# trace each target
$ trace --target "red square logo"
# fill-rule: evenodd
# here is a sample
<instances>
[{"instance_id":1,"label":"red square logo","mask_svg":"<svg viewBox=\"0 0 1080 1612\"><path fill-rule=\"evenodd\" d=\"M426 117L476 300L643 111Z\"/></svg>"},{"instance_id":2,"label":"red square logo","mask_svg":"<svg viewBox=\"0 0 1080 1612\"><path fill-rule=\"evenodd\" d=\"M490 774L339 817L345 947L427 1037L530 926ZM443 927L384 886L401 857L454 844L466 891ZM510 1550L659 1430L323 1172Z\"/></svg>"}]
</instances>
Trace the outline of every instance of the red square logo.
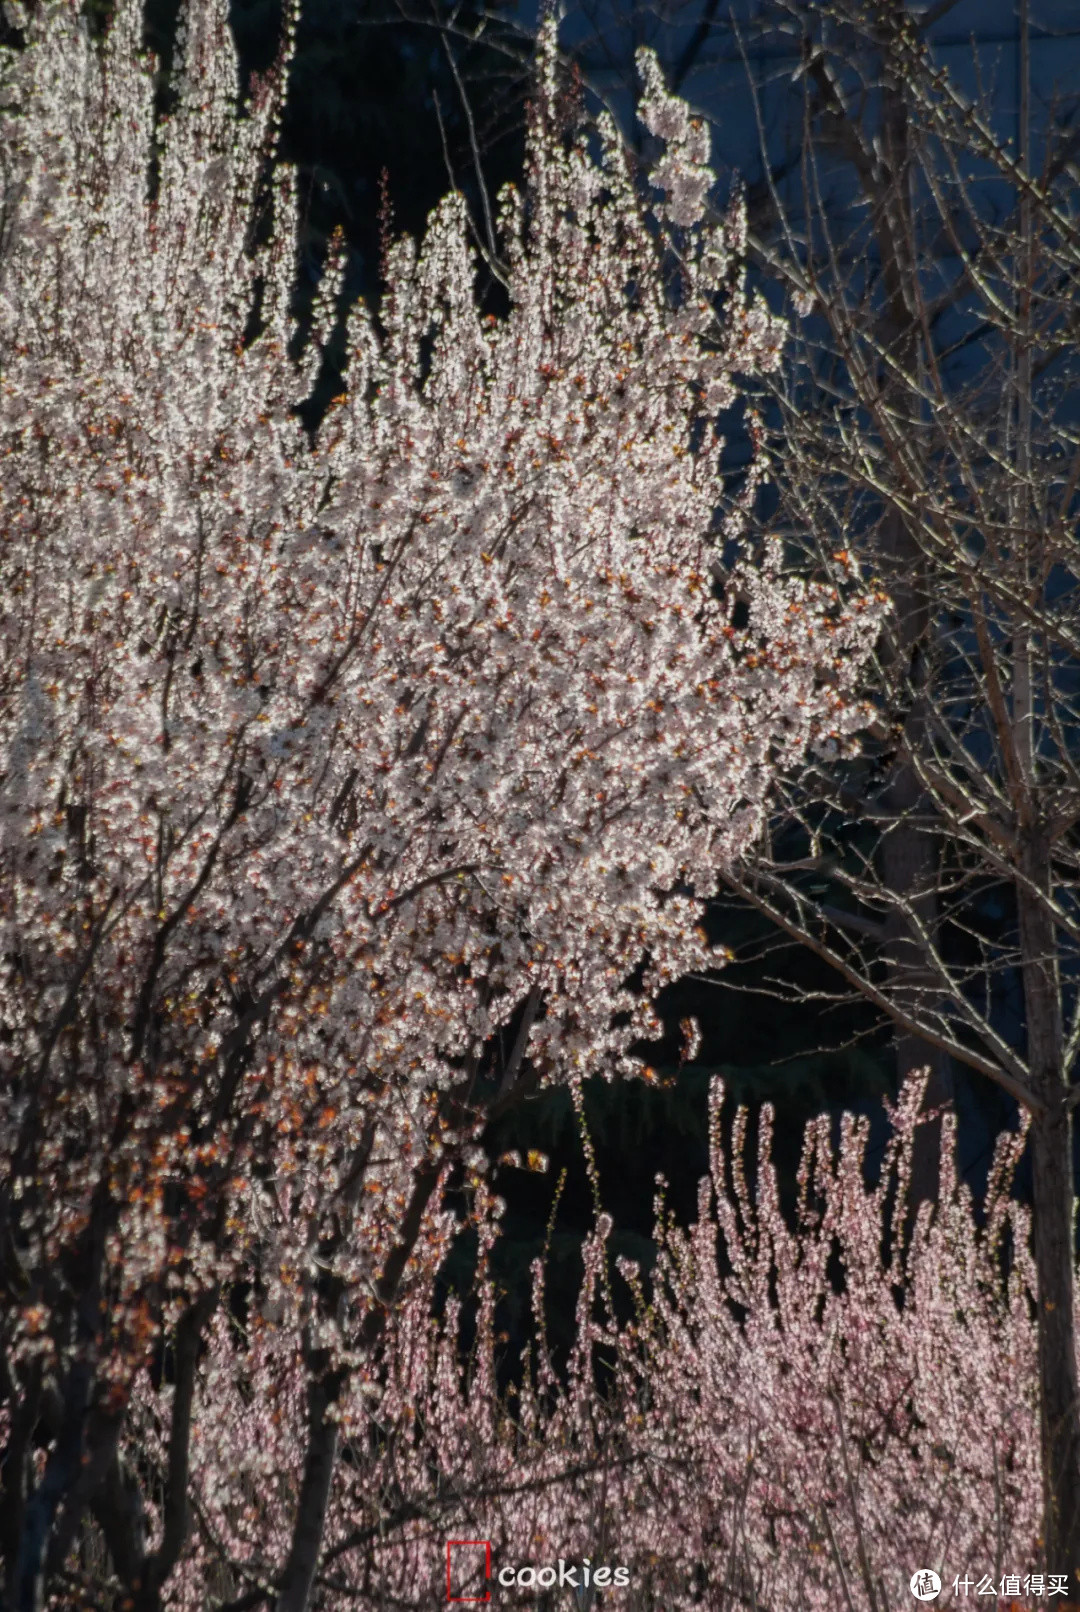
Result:
<instances>
[{"instance_id":1,"label":"red square logo","mask_svg":"<svg viewBox=\"0 0 1080 1612\"><path fill-rule=\"evenodd\" d=\"M491 1574L491 1543L486 1540L449 1540L446 1547L447 1559L447 1602L489 1602L491 1598L489 1586ZM483 1586L483 1593L455 1593L455 1590L476 1589Z\"/></svg>"}]
</instances>

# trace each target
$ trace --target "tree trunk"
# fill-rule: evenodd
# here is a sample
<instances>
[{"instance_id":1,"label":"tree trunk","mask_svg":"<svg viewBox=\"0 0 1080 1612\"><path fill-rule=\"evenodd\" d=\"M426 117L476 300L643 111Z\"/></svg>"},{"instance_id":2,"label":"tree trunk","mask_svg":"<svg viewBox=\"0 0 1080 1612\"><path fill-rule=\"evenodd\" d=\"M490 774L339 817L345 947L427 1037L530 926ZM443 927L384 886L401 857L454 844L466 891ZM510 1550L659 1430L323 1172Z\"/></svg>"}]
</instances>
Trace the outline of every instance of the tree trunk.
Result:
<instances>
[{"instance_id":1,"label":"tree trunk","mask_svg":"<svg viewBox=\"0 0 1080 1612\"><path fill-rule=\"evenodd\" d=\"M910 702L904 722L904 754L899 758L886 796L895 819L882 844L881 867L883 887L910 909L927 934L937 936L939 912L937 882L938 840L913 820L918 812L927 817L930 804L909 756L920 753L925 736L926 657L934 604L926 557L898 506L888 505L880 529L881 561L888 577L895 613L890 638L894 694ZM893 49L909 20L905 0L894 0L882 36L883 87L881 145L891 182L879 199L867 192L866 201L877 208L877 235L882 256L886 301L882 326L884 347L896 353L904 372L917 372L919 341L914 307L908 292L914 276L910 128L902 77L896 74ZM893 997L911 1010L923 1004L928 986L924 953L913 923L896 907L886 917L886 952ZM898 1088L915 1069L930 1068L923 1109L940 1109L953 1101L953 1082L949 1056L909 1031L897 1029L894 1039ZM920 1125L915 1137L909 1198L913 1217L922 1201L936 1202L939 1193L941 1122L939 1118ZM882 374L883 400L889 389L888 372Z\"/></svg>"},{"instance_id":2,"label":"tree trunk","mask_svg":"<svg viewBox=\"0 0 1080 1612\"><path fill-rule=\"evenodd\" d=\"M1080 1415L1074 1307L1074 1192L1071 1125L1063 1063L1063 1031L1054 924L1037 891L1050 889L1049 846L1033 833L1023 852L1023 878L1017 888L1028 1053L1033 1089L1045 1109L1033 1118L1031 1136L1034 1194L1034 1249L1037 1277L1040 1414L1044 1494L1044 1532L1047 1572L1070 1574L1069 1604L1080 1607Z\"/></svg>"},{"instance_id":3,"label":"tree trunk","mask_svg":"<svg viewBox=\"0 0 1080 1612\"><path fill-rule=\"evenodd\" d=\"M897 510L889 509L882 522L880 562L888 574L895 612L888 642L882 646L897 678L894 693L911 701L904 725L904 751L898 759L883 800L893 819L882 839L880 869L882 886L897 903L886 915L885 955L889 972L890 995L917 1021L922 1018L930 983L917 925L934 937L939 931L939 904L937 892L938 842L925 823L932 807L909 756L920 752L926 725L921 697L926 679L924 648L931 618L924 557ZM894 1039L898 1088L915 1069L930 1068L923 1108L940 1109L953 1100L953 1078L949 1055L907 1030L896 1028ZM939 1118L920 1125L916 1134L909 1194L912 1216L922 1201L936 1202L939 1189L941 1123ZM908 907L917 923L908 920L902 907Z\"/></svg>"},{"instance_id":4,"label":"tree trunk","mask_svg":"<svg viewBox=\"0 0 1080 1612\"><path fill-rule=\"evenodd\" d=\"M922 791L913 769L906 761L899 766L889 791L889 803L897 811L897 820L884 837L881 858L882 883L887 891L910 906L928 933L937 933L938 903L936 892L937 847L930 833L913 825L908 817L919 807ZM893 908L886 922L886 947L891 995L918 1020L920 1005L930 987L920 945L900 911ZM949 1055L909 1031L897 1027L894 1037L898 1089L913 1071L930 1067L923 1109L940 1109L952 1103L954 1089ZM939 1193L941 1122L939 1118L919 1124L915 1139L909 1197L912 1215L923 1201L936 1202Z\"/></svg>"},{"instance_id":5,"label":"tree trunk","mask_svg":"<svg viewBox=\"0 0 1080 1612\"><path fill-rule=\"evenodd\" d=\"M276 1604L276 1612L306 1612L319 1558L336 1461L339 1432L337 1420L327 1414L336 1404L342 1384L341 1374L315 1374L309 1367L308 1400L308 1444L290 1550ZM325 1366L327 1351L320 1351Z\"/></svg>"},{"instance_id":6,"label":"tree trunk","mask_svg":"<svg viewBox=\"0 0 1080 1612\"><path fill-rule=\"evenodd\" d=\"M308 1444L289 1553L275 1604L275 1612L306 1612L320 1557L339 1446L338 1404L350 1378L347 1367L333 1369L330 1349L306 1349L308 1381ZM414 1173L412 1193L397 1242L388 1257L375 1289L378 1300L350 1341L354 1348L372 1350L378 1343L422 1228L424 1214L440 1177L439 1160L426 1158ZM341 1323L345 1296L341 1278L332 1277L321 1295L323 1315ZM358 1194L374 1134L372 1130L361 1144L358 1167L354 1169L351 1191Z\"/></svg>"}]
</instances>

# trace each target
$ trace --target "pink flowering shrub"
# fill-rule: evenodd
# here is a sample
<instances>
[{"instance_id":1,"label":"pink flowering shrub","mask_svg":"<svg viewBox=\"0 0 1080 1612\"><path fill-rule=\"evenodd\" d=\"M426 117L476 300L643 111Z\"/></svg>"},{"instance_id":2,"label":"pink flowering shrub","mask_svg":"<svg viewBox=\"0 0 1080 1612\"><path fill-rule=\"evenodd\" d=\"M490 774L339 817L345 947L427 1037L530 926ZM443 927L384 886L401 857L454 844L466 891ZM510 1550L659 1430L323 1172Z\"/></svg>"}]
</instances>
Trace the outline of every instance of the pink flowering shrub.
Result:
<instances>
[{"instance_id":1,"label":"pink flowering shrub","mask_svg":"<svg viewBox=\"0 0 1080 1612\"><path fill-rule=\"evenodd\" d=\"M807 1128L794 1228L781 1215L770 1156L771 1114L762 1112L755 1190L751 1195L742 1168L746 1118L737 1116L729 1158L720 1145L718 1090L715 1097L711 1179L702 1185L698 1220L686 1235L669 1226L662 1233L656 1295L641 1328L643 1355L638 1377L651 1453L670 1474L652 1548L662 1557L675 1537L685 1561L705 1563L709 1582L764 1607L898 1606L916 1566L993 1571L1038 1564L1040 1498L1036 1359L1028 1217L1008 1196L1008 1183L1024 1138L1008 1136L1000 1140L981 1229L975 1223L970 1195L954 1176L953 1127L947 1124L941 1198L933 1212L925 1205L905 1247L903 1213L920 1092L915 1082L902 1096L877 1188L863 1184L868 1122L845 1116L838 1152L832 1150L826 1117ZM1006 1227L1014 1259L1006 1277L999 1262ZM717 1231L729 1272L717 1261Z\"/></svg>"},{"instance_id":2,"label":"pink flowering shrub","mask_svg":"<svg viewBox=\"0 0 1080 1612\"><path fill-rule=\"evenodd\" d=\"M495 1294L481 1262L476 1339L464 1363L456 1301L437 1323L429 1290L417 1286L395 1318L379 1363L357 1371L340 1409L345 1455L338 1468L314 1604L325 1608L430 1607L444 1596L446 1539L490 1539L495 1567L555 1563L624 1565L630 1584L600 1602L646 1612L752 1605L788 1612L902 1606L915 1567L932 1566L947 1582L942 1604L953 1604L952 1577L1038 1570L1040 1495L1036 1357L1028 1215L1008 1194L1023 1134L1000 1138L981 1224L953 1170L952 1127L946 1124L942 1201L905 1231L903 1207L921 1091L917 1081L902 1094L877 1187L865 1185L866 1121L845 1116L836 1150L825 1118L807 1128L795 1220L782 1214L770 1155L771 1117L763 1110L753 1181L745 1174L746 1112L736 1115L729 1147L721 1139L722 1086L714 1090L712 1159L694 1225L682 1232L657 1202L658 1261L647 1280L631 1267L609 1268L606 1216L586 1245L576 1344L565 1373L556 1373L544 1348L542 1267L534 1269L537 1345L514 1386L499 1389ZM288 1525L303 1442L303 1375L290 1333L257 1320L245 1335L218 1317L200 1379L191 1479L202 1526L172 1585L169 1605L195 1609L273 1581L271 1542ZM637 1294L635 1321L619 1327L606 1294L622 1278ZM497 1202L478 1206L486 1248L497 1233ZM532 1594L498 1588L498 1604L535 1604Z\"/></svg>"}]
</instances>

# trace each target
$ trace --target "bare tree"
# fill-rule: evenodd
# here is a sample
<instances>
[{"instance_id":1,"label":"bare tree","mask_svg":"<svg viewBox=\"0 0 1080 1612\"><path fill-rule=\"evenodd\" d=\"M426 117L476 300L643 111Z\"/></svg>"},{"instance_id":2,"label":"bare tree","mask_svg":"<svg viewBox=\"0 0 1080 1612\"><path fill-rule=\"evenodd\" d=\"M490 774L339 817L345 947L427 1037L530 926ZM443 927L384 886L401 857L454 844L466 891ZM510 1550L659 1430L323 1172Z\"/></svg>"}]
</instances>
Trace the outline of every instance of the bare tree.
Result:
<instances>
[{"instance_id":1,"label":"bare tree","mask_svg":"<svg viewBox=\"0 0 1080 1612\"><path fill-rule=\"evenodd\" d=\"M802 312L799 359L774 397L782 425L774 466L782 525L838 583L856 570L876 574L896 606L876 657L874 738L858 758L827 757L792 783L759 867L726 875L729 885L826 962L894 1024L904 1065L929 1045L938 1057L935 1099L947 1095L947 1059L969 1066L1010 1094L1031 1117L1047 1566L1071 1572L1071 1600L1080 1600L1080 1413L1074 1309L1074 1186L1071 1114L1077 1098L1080 823L1080 568L1076 530L1080 461L1075 344L1080 322L1080 229L1069 105L1049 106L1036 154L1030 91L1030 21L1025 0L1018 16L1018 138L1010 142L994 127L989 94L970 99L934 60L922 29L897 0L866 6L834 0L810 7L777 3L773 14L802 41L803 129L795 201L790 178L765 177L756 246Z\"/></svg>"}]
</instances>

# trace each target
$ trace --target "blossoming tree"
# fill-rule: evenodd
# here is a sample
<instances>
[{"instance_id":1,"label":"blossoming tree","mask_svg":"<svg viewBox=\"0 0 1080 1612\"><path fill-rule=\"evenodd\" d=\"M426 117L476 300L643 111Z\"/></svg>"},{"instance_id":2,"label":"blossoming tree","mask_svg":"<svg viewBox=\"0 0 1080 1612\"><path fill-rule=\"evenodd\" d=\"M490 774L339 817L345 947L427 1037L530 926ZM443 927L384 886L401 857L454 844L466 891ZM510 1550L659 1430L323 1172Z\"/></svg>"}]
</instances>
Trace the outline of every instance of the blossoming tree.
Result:
<instances>
[{"instance_id":1,"label":"blossoming tree","mask_svg":"<svg viewBox=\"0 0 1080 1612\"><path fill-rule=\"evenodd\" d=\"M714 520L725 500L712 421L736 397L735 375L775 364L783 331L740 280L741 215L706 224L707 138L646 62L643 119L664 146L649 205L606 123L593 145L556 123L554 41L545 37L524 189L501 198L506 317L481 316L464 203L451 195L433 215L422 246L393 245L380 309L348 312L348 386L309 441L294 411L311 389L337 312L340 261L330 260L306 343L290 318L296 220L292 175L271 161L288 49L241 110L224 0L189 0L182 12L169 116L158 118L136 0L120 0L103 45L93 43L72 0L57 0L25 17L20 48L4 52L0 101L0 923L2 927L0 1253L4 1484L0 1545L10 1606L91 1604L85 1553L101 1541L117 1595L142 1612L166 1603L194 1538L214 1538L212 1495L193 1500L192 1459L213 1433L205 1376L214 1338L277 1351L292 1373L272 1416L296 1407L304 1447L276 1533L256 1540L255 1597L290 1612L310 1605L339 1461L343 1406L386 1358L395 1314L439 1262L451 1227L442 1192L452 1172L478 1182L477 1126L532 1084L627 1068L656 987L707 960L697 905L754 837L775 767L858 722L849 694L876 612L783 577L772 550L716 579ZM643 965L644 997L624 983Z\"/></svg>"}]
</instances>

